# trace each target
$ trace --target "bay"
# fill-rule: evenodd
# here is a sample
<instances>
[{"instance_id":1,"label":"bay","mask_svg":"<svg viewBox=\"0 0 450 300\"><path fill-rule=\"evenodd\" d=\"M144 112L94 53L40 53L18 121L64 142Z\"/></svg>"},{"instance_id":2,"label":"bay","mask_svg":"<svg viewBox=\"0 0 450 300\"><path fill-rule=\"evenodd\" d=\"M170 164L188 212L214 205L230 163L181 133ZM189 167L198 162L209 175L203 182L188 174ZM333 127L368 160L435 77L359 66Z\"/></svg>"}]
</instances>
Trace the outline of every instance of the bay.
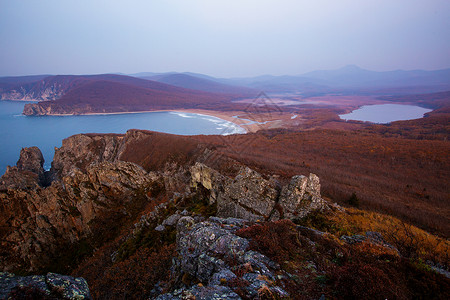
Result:
<instances>
[{"instance_id":1,"label":"bay","mask_svg":"<svg viewBox=\"0 0 450 300\"><path fill-rule=\"evenodd\" d=\"M227 134L242 133L246 131L235 124L215 117L198 114L179 112L159 112L98 115L64 116L25 116L21 114L26 102L12 101L0 101L0 175L5 173L7 165L15 165L19 157L21 148L25 147L36 146L40 148L44 156L45 161L44 168L49 170L54 153L54 147L61 147L63 139L78 133L124 133L130 129L141 129L183 135L212 134Z\"/></svg>"}]
</instances>

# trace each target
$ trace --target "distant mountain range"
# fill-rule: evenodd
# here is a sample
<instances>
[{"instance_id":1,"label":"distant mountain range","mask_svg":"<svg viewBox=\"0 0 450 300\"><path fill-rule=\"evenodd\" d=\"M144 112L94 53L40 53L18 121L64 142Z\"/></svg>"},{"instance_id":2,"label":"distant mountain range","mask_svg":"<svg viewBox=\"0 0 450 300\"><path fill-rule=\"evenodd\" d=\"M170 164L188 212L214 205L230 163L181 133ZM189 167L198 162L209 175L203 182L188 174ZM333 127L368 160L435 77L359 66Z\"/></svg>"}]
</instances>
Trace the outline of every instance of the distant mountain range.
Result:
<instances>
[{"instance_id":1,"label":"distant mountain range","mask_svg":"<svg viewBox=\"0 0 450 300\"><path fill-rule=\"evenodd\" d=\"M450 69L431 71L416 70L408 71L401 70L380 72L366 70L354 65L349 65L336 70L323 70L310 72L299 75L288 75L278 76L266 75L254 77L234 78L218 78L196 73L140 73L129 75L137 77L149 79L166 83L177 86L214 92L237 91L236 87L244 87L252 90L279 93L301 93L307 96L316 94L336 92L343 93L356 93L397 94L426 93L450 90Z\"/></svg>"},{"instance_id":2,"label":"distant mountain range","mask_svg":"<svg viewBox=\"0 0 450 300\"><path fill-rule=\"evenodd\" d=\"M418 93L446 91L450 89L450 69L439 70L435 71L424 71L420 70L412 71L405 71L401 70L395 71L380 72L365 70L353 65L351 65L335 70L327 70L315 71L295 76L274 76L268 75L249 78L233 78L220 80L221 82L230 84L246 86L255 89L263 89L269 92L298 92L302 93L313 92L320 92L324 93L333 92L354 93L355 91L369 93Z\"/></svg>"},{"instance_id":3,"label":"distant mountain range","mask_svg":"<svg viewBox=\"0 0 450 300\"><path fill-rule=\"evenodd\" d=\"M446 91L450 90L450 69L427 71L422 70L377 72L362 69L353 65L334 70L315 71L296 76L274 76L268 75L244 78L216 78L206 75L194 73L140 73L129 76L113 74L91 75L43 75L0 78L0 100L32 100L43 101L37 104L27 105L25 114L51 114L136 111L179 108L211 108L217 104L230 103L234 100L256 96L261 91L272 93L296 93L305 97L323 94L353 94L394 95L428 93Z\"/></svg>"},{"instance_id":4,"label":"distant mountain range","mask_svg":"<svg viewBox=\"0 0 450 300\"><path fill-rule=\"evenodd\" d=\"M258 92L250 88L235 85L231 85L219 82L219 80L208 76L202 76L201 74L175 73L170 73L168 74L163 74L148 76L143 76L138 78L142 78L180 87L208 92L218 93L233 94L255 94Z\"/></svg>"}]
</instances>

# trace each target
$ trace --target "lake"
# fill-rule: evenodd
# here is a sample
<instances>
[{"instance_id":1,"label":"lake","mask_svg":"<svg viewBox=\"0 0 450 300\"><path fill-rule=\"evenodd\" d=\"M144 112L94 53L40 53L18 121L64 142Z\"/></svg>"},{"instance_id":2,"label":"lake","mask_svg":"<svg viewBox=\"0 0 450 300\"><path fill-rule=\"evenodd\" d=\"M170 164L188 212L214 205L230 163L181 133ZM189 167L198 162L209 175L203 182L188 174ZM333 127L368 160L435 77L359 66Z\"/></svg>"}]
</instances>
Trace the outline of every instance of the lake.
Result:
<instances>
[{"instance_id":1,"label":"lake","mask_svg":"<svg viewBox=\"0 0 450 300\"><path fill-rule=\"evenodd\" d=\"M54 147L61 147L63 139L78 133L124 133L129 129L142 129L175 134L186 135L209 134L224 134L245 133L245 130L235 124L215 117L199 114L176 112L158 112L100 115L66 116L25 116L21 114L26 102L12 101L0 101L0 176L5 173L7 165L16 165L22 147L36 146L40 148L45 158L44 168L49 170L54 153Z\"/></svg>"},{"instance_id":2,"label":"lake","mask_svg":"<svg viewBox=\"0 0 450 300\"><path fill-rule=\"evenodd\" d=\"M382 104L378 105L371 105L363 106L359 109L355 110L348 114L339 115L340 119L349 120L365 121L375 123L388 123L396 121L422 118L424 114L433 110L428 109L417 106L410 105L392 104Z\"/></svg>"}]
</instances>

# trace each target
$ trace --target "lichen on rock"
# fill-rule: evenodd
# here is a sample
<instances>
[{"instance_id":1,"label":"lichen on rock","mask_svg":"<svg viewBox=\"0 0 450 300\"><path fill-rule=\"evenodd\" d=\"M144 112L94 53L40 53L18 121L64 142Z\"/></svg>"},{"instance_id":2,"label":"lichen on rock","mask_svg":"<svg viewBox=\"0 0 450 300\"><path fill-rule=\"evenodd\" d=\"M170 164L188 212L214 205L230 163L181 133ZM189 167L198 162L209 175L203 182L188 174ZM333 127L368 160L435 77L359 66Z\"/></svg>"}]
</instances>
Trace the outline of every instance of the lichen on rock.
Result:
<instances>
[{"instance_id":1,"label":"lichen on rock","mask_svg":"<svg viewBox=\"0 0 450 300\"><path fill-rule=\"evenodd\" d=\"M233 281L237 279L240 269L244 268L250 271L240 279L246 281L245 292L249 297L255 297L264 285L272 294L282 297L288 296L287 292L272 282L275 278L274 271L280 269L279 265L260 253L249 249L249 241L233 233L250 223L245 219L211 217L205 221L194 223L193 217L182 217L179 221L177 227L177 246L178 256L173 262L172 272L179 282L179 287L171 292L161 295L156 299L188 299L189 295L205 299L241 299L234 289ZM189 277L189 282L185 279Z\"/></svg>"},{"instance_id":2,"label":"lichen on rock","mask_svg":"<svg viewBox=\"0 0 450 300\"><path fill-rule=\"evenodd\" d=\"M0 272L0 299L26 299L31 299L34 294L35 299L46 297L49 299L61 299L74 300L91 299L91 297L88 285L85 279L51 273L47 273L47 275L39 275L20 277L8 272Z\"/></svg>"}]
</instances>

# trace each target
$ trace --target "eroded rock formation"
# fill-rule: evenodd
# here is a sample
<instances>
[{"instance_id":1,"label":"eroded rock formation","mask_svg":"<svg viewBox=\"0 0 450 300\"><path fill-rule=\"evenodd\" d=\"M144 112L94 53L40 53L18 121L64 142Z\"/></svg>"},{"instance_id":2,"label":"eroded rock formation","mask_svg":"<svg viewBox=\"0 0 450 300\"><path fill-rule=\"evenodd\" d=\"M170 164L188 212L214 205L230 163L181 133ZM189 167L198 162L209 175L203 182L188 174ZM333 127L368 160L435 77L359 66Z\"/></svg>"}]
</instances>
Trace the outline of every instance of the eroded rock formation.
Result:
<instances>
[{"instance_id":1,"label":"eroded rock formation","mask_svg":"<svg viewBox=\"0 0 450 300\"><path fill-rule=\"evenodd\" d=\"M15 189L31 189L46 185L47 180L43 166L44 162L43 156L39 148L35 147L28 148L22 148L19 159L16 166L12 167L8 167L5 173L0 180L0 190Z\"/></svg>"},{"instance_id":2,"label":"eroded rock formation","mask_svg":"<svg viewBox=\"0 0 450 300\"><path fill-rule=\"evenodd\" d=\"M281 218L288 218L293 219L303 217L312 211L325 208L326 204L320 195L320 185L318 177L312 173L307 177L301 175L293 177L288 185L281 187L274 177L270 177L266 180L262 175L247 167L242 167L238 174L235 178L229 178L220 174L219 172L201 163L196 163L191 169L193 187L200 186L210 191L209 204L217 204L217 216L222 217L232 217L241 218L253 221L260 220L277 220Z\"/></svg>"}]
</instances>

